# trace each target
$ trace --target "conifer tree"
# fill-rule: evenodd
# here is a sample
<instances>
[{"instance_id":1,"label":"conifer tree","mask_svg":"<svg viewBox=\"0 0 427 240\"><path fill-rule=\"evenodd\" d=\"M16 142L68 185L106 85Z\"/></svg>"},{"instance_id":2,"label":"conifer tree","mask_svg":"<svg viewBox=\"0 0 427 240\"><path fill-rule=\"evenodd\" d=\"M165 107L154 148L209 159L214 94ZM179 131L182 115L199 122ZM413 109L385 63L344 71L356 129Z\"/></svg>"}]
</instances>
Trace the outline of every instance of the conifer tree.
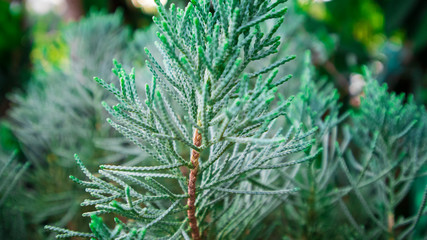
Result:
<instances>
[{"instance_id":1,"label":"conifer tree","mask_svg":"<svg viewBox=\"0 0 427 240\"><path fill-rule=\"evenodd\" d=\"M337 90L325 79L316 82L316 76L312 65L310 52L306 52L304 68L300 82L300 90L289 111L288 122L299 121L307 128L318 126L319 130L316 136L316 141L307 152L307 157L303 160L308 162L310 166L299 165L284 171L285 175L293 181L300 191L289 199L284 208L283 221L285 222L284 235L297 239L343 239L348 228L344 225L336 226L336 222L339 221L338 201L349 192L349 188L340 188L337 179L341 155L348 147L350 140L349 136L339 141L340 125L347 117L347 113L340 114L339 96Z\"/></svg>"},{"instance_id":2,"label":"conifer tree","mask_svg":"<svg viewBox=\"0 0 427 240\"><path fill-rule=\"evenodd\" d=\"M69 224L85 227L86 223L80 225L78 219L81 215L80 203L86 193L71 181L63 181L68 175L78 173L73 156L73 152L78 152L85 158L91 159L86 163L90 169L96 169L100 163L120 161L126 157L128 161L137 162L135 155L140 153L134 148L121 146L129 143L126 139L108 128L104 118L108 115L98 102L114 98L100 88L92 79L94 74L98 74L109 81L117 81L111 71L111 59L115 57L131 62L127 56L130 37L130 30L123 26L123 14L119 11L113 14L93 12L79 21L60 28L55 35L54 44L48 46L47 56L51 51L64 52L60 57L63 61L63 65L57 66L53 63L35 59L33 73L24 92L16 92L10 95L12 104L6 120L19 144L20 155L32 164L32 168L23 179L29 189L19 202L19 211L26 216L25 223L33 225L28 234L34 239L47 239L46 232L42 231L44 224L48 221L62 227ZM35 49L46 47L37 45ZM139 38L141 42L148 40ZM19 238L18 235L9 239Z\"/></svg>"},{"instance_id":3,"label":"conifer tree","mask_svg":"<svg viewBox=\"0 0 427 240\"><path fill-rule=\"evenodd\" d=\"M341 167L349 183L354 201L351 207L360 206L358 215L347 206L341 203L342 211L347 214L347 218L357 232L366 239L406 239L410 237L422 216L427 214L427 186L425 186L422 200L418 203L416 215L405 217L401 215L395 210L407 195L415 179L427 175L425 167L427 163L427 114L424 108L416 105L412 97L405 98L404 94L387 93L387 84L381 85L372 78L370 73L365 67L364 72L367 81L359 110L352 112L352 126L347 126L347 134L358 147L359 152L356 156L352 151L345 151L345 161L340 161Z\"/></svg>"},{"instance_id":4,"label":"conifer tree","mask_svg":"<svg viewBox=\"0 0 427 240\"><path fill-rule=\"evenodd\" d=\"M199 239L207 237L232 238L259 219L272 197L280 198L298 190L280 177L273 178L268 174L303 161L296 159L292 161L288 157L298 153L311 146L310 136L315 132L316 128L304 131L299 123L288 129L281 129L279 124L287 110L292 98L285 99L276 90L292 76L278 77L278 67L292 60L294 56L286 57L264 66L263 59L278 52L281 40L275 33L283 22L286 9L283 5L284 0L271 1L245 0L191 1L184 10L172 4L168 10L157 0L159 16L153 19L159 30L157 47L163 58L163 62L158 62L146 48L148 66L153 76L151 85L146 86L144 100L140 98L135 82L135 70L128 74L118 62L114 61L114 72L120 80L120 86L116 87L99 78L94 79L116 97L119 103L113 106L102 103L114 119L106 119L114 128L146 152L150 156L145 166L100 165L99 176L90 173L76 154L75 159L89 181L70 178L85 187L94 199L86 199L81 205L94 205L97 210L83 214L92 218L90 225L92 233L83 233L50 226L45 228L59 232L58 238L77 236L101 239L138 239L149 238L172 239L187 238ZM109 213L118 214L125 218L115 218L116 226L110 230L100 216ZM273 27L263 32L261 25L268 21L276 22ZM249 205L245 205L244 199L248 199Z\"/></svg>"}]
</instances>

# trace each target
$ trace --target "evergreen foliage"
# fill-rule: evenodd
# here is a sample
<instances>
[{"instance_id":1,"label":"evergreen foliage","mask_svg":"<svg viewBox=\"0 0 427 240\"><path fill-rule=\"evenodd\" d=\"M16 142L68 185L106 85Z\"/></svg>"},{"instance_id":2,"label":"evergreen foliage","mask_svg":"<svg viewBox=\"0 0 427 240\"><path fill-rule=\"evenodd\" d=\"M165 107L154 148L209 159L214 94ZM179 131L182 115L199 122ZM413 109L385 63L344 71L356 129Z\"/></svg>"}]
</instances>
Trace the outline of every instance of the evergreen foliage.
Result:
<instances>
[{"instance_id":1,"label":"evergreen foliage","mask_svg":"<svg viewBox=\"0 0 427 240\"><path fill-rule=\"evenodd\" d=\"M59 30L60 39L56 46L68 46L67 55L63 56L65 65L60 68L53 66L47 67L35 61L35 72L27 88L25 93L15 93L10 97L14 105L8 113L11 128L18 141L24 156L34 166L31 172L25 180L30 189L27 193L25 200L32 204L22 203L20 209L35 228L47 221L52 222L59 226L64 226L70 222L75 222L79 228L83 228L87 225L74 220L81 215L80 202L86 194L71 182L65 180L68 175L78 173L72 155L77 150L82 156L91 160L87 164L91 169L101 163L111 163L129 159L129 164L136 163L142 161L136 148L126 147L130 143L114 132L109 130L104 120L106 115L99 103L101 100L111 101L111 96L98 87L91 79L93 75L98 74L110 81L116 80L110 71L112 58L120 58L129 63L133 61L128 50L129 45L134 46L129 29L122 25L122 13L109 14L92 12L90 16ZM45 233L36 228L37 233L32 233L33 239L46 239ZM139 38L141 42L150 40Z\"/></svg>"},{"instance_id":2,"label":"evergreen foliage","mask_svg":"<svg viewBox=\"0 0 427 240\"><path fill-rule=\"evenodd\" d=\"M253 224L270 212L263 208L275 198L281 198L297 190L289 181L271 173L303 161L298 159L290 161L289 157L310 147L312 143L310 137L317 128L303 130L301 125L297 123L288 129L283 129L275 122L285 115L291 100L277 94L277 88L288 80L289 76L277 79L278 67L293 59L293 56L283 58L263 67L252 65L253 71L246 70L250 64L276 53L280 44L280 37L274 37L283 20L283 16L287 9L282 6L283 1L212 1L214 12L210 13L210 1L193 1L183 10L172 4L168 12L158 1L160 17L153 19L161 31L157 34L160 40L157 46L163 57L163 64L159 63L147 49L148 60L147 64L153 75L152 84L146 86L145 101L140 100L135 83L134 69L129 75L115 60L113 72L121 79L118 88L99 78L94 79L118 99L119 103L113 106L102 103L114 120L107 119L113 127L150 155L151 165L134 167L110 165L101 165L98 176L90 173L79 158L75 156L77 162L89 181L70 177L85 188L94 198L85 200L82 205L95 205L96 211L83 214L92 218L91 227L92 233L82 233L50 226L45 228L59 232L58 238L77 236L104 239L181 238L208 236L227 239L242 235L246 226ZM125 221L116 218L116 227L109 229L98 215L114 213L129 219ZM267 21L275 21L274 27L263 33L260 26ZM191 150L190 156L184 152ZM315 157L310 155L305 160Z\"/></svg>"},{"instance_id":3,"label":"evergreen foliage","mask_svg":"<svg viewBox=\"0 0 427 240\"><path fill-rule=\"evenodd\" d=\"M329 83L322 81L314 82L315 78L311 63L311 54L307 52L305 58L305 69L301 77L300 91L289 112L289 122L299 120L308 128L318 126L320 131L316 135L316 142L311 146L310 151L306 151L308 156L303 160L309 160L309 167L299 165L283 173L301 190L296 194L285 204L284 214L285 227L284 234L294 239L345 239L347 228L343 226L336 227L336 222L340 220L339 212L335 211L338 202L349 190L339 187L338 177L340 156L348 147L350 139L346 138L339 142L339 125L349 114L340 114L339 96L336 89Z\"/></svg>"},{"instance_id":4,"label":"evergreen foliage","mask_svg":"<svg viewBox=\"0 0 427 240\"><path fill-rule=\"evenodd\" d=\"M33 74L24 92L13 93L9 116L0 120L0 239L51 239L55 237L77 239L315 239L425 239L427 218L427 114L424 106L416 106L414 98L389 92L397 85L381 85L396 68L412 72L410 89L416 89L423 75L418 66L399 63L408 46L396 47L394 42L412 38L393 34L392 38L367 38L365 33L380 16L372 0L357 1L351 5L357 15L347 13L337 1L291 1L285 5L291 10L286 12L283 0L201 0L193 1L184 9L159 5L159 16L154 18L155 26L133 31L123 25L121 12L114 14L94 13L64 28L60 22L39 22L31 28L34 40L31 54ZM385 43L384 49L377 49L385 58L383 71L373 67L374 77L365 68L365 81L361 74L358 83L367 83L361 94L347 83L347 72L358 73L357 64L378 58L362 49ZM3 12L22 15L17 4L3 4ZM362 105L346 105L348 91L354 99L360 94ZM358 25L360 11L372 13L368 21ZM355 35L352 44L362 40L365 46L350 46L344 36ZM17 66L20 53L4 60ZM334 36L329 27L346 30ZM14 75L23 73L12 67L6 70ZM305 49L311 49L314 54L301 57ZM17 24L6 21L2 24L10 29ZM52 31L52 25L61 27L58 32ZM154 43L157 28L159 42ZM414 96L417 101L422 101L421 95ZM283 24L285 11L288 20ZM11 41L14 46L22 41ZM110 73L112 57L114 68Z\"/></svg>"},{"instance_id":5,"label":"evergreen foliage","mask_svg":"<svg viewBox=\"0 0 427 240\"><path fill-rule=\"evenodd\" d=\"M362 99L360 109L352 113L352 125L347 128L348 133L359 148L360 155L354 156L350 150L345 153L346 161L341 161L342 168L354 194L355 202L359 203L364 213L361 220L356 214L346 216L360 235L370 239L386 238L391 239L407 239L413 231L422 215L426 214L427 186L424 191L424 196L419 205L417 213L413 216L401 216L396 210L398 206L408 195L411 186L416 178L427 175L425 167L427 162L427 115L424 108L417 106L410 96L407 100L403 94L399 95L387 93L387 85L380 86L377 81L373 80L369 72L365 68L365 75L368 82L364 90L365 95ZM343 203L343 212L350 212Z\"/></svg>"},{"instance_id":6,"label":"evergreen foliage","mask_svg":"<svg viewBox=\"0 0 427 240\"><path fill-rule=\"evenodd\" d=\"M25 225L22 213L18 210L16 202L20 193L16 190L18 183L28 168L30 164L29 162L22 164L16 162L16 152L7 158L0 157L0 236L5 239L13 239L19 237L23 239L26 237Z\"/></svg>"},{"instance_id":7,"label":"evergreen foliage","mask_svg":"<svg viewBox=\"0 0 427 240\"><path fill-rule=\"evenodd\" d=\"M30 164L20 165L12 158L0 156L0 238L10 239L31 237L38 239L48 237L25 232L24 214L35 224L54 223L44 228L62 238L129 239L316 239L420 239L426 234L420 219L426 215L427 187L421 182L424 191L414 205L415 212L400 209L416 181L427 176L427 113L409 97L388 93L385 85L380 86L365 69L366 84L360 107L348 112L342 110L337 90L325 80L317 80L307 53L302 75L287 63L296 56L285 56L290 51L312 48L322 55L316 60L324 61L335 44L332 36L312 41L305 29L299 29L298 24L304 19L295 19L283 29L285 0L219 0L213 1L203 0L190 2L184 10L172 4L168 10L158 1L160 15L154 18L159 42L154 43L151 38L154 28L138 31L131 38L130 31L121 25L121 14L107 15L95 13L61 32L64 44L70 48L63 68L37 68L25 94L17 93L12 98L15 105L9 115L24 156L32 163L31 174L23 174ZM20 203L14 200L21 192L18 180L26 181L26 197L19 197ZM77 215L83 212L83 217L90 217L89 230ZM119 58L123 65L114 60L113 74L108 74L112 58ZM120 136L106 125L104 120L108 114L111 118L106 121L124 137ZM282 87L292 76L290 70L299 80ZM142 90L149 70L153 78ZM281 44L282 38L292 39L292 43ZM123 67L131 64L137 68L128 71ZM63 181L68 174L75 183ZM71 161L72 152L78 152L75 161ZM297 94L286 99L283 94ZM77 189L80 184L87 192ZM147 50L156 46L158 51ZM89 82L93 75L100 76ZM99 166L98 173L92 171Z\"/></svg>"},{"instance_id":8,"label":"evergreen foliage","mask_svg":"<svg viewBox=\"0 0 427 240\"><path fill-rule=\"evenodd\" d=\"M66 28L60 32L63 41L69 46L67 59L68 65L62 68L50 71L46 71L35 63L38 68L33 80L29 84L26 93L19 93L12 95L11 99L16 106L11 109L9 115L12 120L12 130L22 145L22 149L27 158L36 165L43 164L50 153L65 166L73 166L73 160L69 161L74 151L81 148L81 152L93 150L93 140L97 135L104 136L108 135L102 126L104 115L96 102L106 99L106 94L98 89L96 85L87 80L88 77L100 72L104 78L112 79L111 74L104 74L109 71L111 58L123 56L127 40L130 32L121 25L122 17L119 12L112 16L93 12L92 16ZM91 156L92 152L86 155Z\"/></svg>"}]
</instances>

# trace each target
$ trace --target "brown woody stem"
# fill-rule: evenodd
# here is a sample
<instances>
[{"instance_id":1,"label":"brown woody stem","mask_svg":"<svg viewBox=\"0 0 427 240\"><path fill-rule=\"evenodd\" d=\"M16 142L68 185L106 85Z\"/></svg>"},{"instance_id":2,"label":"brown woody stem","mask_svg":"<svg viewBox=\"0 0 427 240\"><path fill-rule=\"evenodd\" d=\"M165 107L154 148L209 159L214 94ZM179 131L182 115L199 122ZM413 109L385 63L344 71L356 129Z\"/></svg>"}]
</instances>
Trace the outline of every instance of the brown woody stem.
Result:
<instances>
[{"instance_id":1,"label":"brown woody stem","mask_svg":"<svg viewBox=\"0 0 427 240\"><path fill-rule=\"evenodd\" d=\"M196 185L197 175L199 167L199 158L200 154L193 149L191 153L191 162L193 166L193 169L191 169L189 177L188 189L188 193L189 197L187 202L188 206L187 213L191 230L192 238L195 240L200 240L200 235L195 214L196 189ZM202 138L200 133L199 133L197 128L194 133L193 140L193 144L198 147L200 147Z\"/></svg>"},{"instance_id":2,"label":"brown woody stem","mask_svg":"<svg viewBox=\"0 0 427 240\"><path fill-rule=\"evenodd\" d=\"M388 215L388 226L389 238L387 239L392 240L396 239L394 237L393 230L395 222L395 218L393 213L391 212L389 212Z\"/></svg>"}]
</instances>

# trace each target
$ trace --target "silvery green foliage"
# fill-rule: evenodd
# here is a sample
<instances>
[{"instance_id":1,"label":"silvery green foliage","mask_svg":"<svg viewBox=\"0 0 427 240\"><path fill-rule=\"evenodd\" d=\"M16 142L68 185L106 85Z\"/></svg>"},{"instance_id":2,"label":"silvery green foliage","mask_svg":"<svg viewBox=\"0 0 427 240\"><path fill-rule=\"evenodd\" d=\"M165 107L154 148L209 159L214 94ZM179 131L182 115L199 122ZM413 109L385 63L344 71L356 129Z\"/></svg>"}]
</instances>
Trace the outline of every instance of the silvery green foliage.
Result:
<instances>
[{"instance_id":1,"label":"silvery green foliage","mask_svg":"<svg viewBox=\"0 0 427 240\"><path fill-rule=\"evenodd\" d=\"M346 239L343 235L343 225L335 226L338 220L336 211L338 200L349 191L345 189L338 189L337 176L341 152L346 151L350 138L345 138L339 142L339 124L348 114L340 115L339 111L340 107L339 96L336 89L326 81L316 81L311 63L311 54L307 52L305 58L305 69L302 74L301 79L300 91L290 109L289 116L289 122L300 121L308 128L318 127L320 132L316 136L316 141L306 153L306 157L301 159L301 162L306 162L309 166L298 165L283 172L300 190L297 194L291 197L285 206L284 215L285 226L284 234L292 239Z\"/></svg>"},{"instance_id":2,"label":"silvery green foliage","mask_svg":"<svg viewBox=\"0 0 427 240\"><path fill-rule=\"evenodd\" d=\"M93 12L90 16L61 30L60 33L69 49L69 53L66 57L68 64L63 68L46 72L40 70L35 72L24 94L18 92L11 97L14 104L9 113L12 129L22 148L24 156L33 164L34 168L26 179L32 186L31 204L27 204L23 210L35 224L44 222L48 219L55 222L59 226L64 226L72 220L80 211L80 201L77 196L85 195L73 184L63 179L76 172L74 159L71 157L76 150L83 156L92 160L87 164L92 168L95 164L116 162L133 155L139 155L140 151L136 148L126 147L130 142L107 128L104 120L106 115L99 101L111 101L111 96L98 87L92 80L93 76L97 74L109 80L115 80L110 70L112 57L124 58L129 37L130 31L122 25L122 13L117 13L110 15ZM137 157L128 162L131 164L140 161Z\"/></svg>"},{"instance_id":3,"label":"silvery green foliage","mask_svg":"<svg viewBox=\"0 0 427 240\"><path fill-rule=\"evenodd\" d=\"M84 201L82 205L95 205L96 211L83 214L92 217L91 227L92 233L83 233L50 226L45 228L59 232L58 238L77 236L101 239L140 239L146 238L174 239L189 238L185 201L188 197L187 190L187 172L193 167L186 152L194 150L200 153L197 187L196 215L200 232L214 238L228 239L237 237L268 213L263 208L272 202L273 196L280 199L297 190L293 185L276 174L276 178L271 178L269 173L300 162L291 160L292 156L311 146L310 136L316 128L303 131L301 124L297 124L285 130L278 127L274 122L285 114L291 102L275 92L290 77L276 78L278 67L293 59L293 56L280 59L266 66L260 66L253 71L246 71L248 64L277 53L281 38L274 35L282 23L286 9L282 5L285 1L263 1L251 0L243 1L227 0L223 1L193 1L183 10L172 4L168 12L158 1L160 17L153 20L159 28L157 47L163 57L163 63L159 63L147 49L148 65L153 75L152 85L146 85L145 100L141 100L135 86L135 75L133 70L128 75L117 61L113 71L120 79L120 86L116 87L99 78L94 79L116 97L119 103L113 106L102 103L114 120L107 119L113 127L145 151L150 157L146 165L133 167L110 165L101 165L98 176L89 172L77 155L75 159L89 181L71 178L86 188L93 198ZM98 215L114 213L130 219L124 222L116 218L116 228L109 229ZM200 146L194 145L192 135L196 128L203 138ZM259 26L268 20L277 23L264 33ZM209 12L212 5L213 13Z\"/></svg>"},{"instance_id":4,"label":"silvery green foliage","mask_svg":"<svg viewBox=\"0 0 427 240\"><path fill-rule=\"evenodd\" d=\"M380 86L377 81L371 79L370 74L366 71L367 84L364 89L364 96L361 102L360 109L352 114L352 124L348 131L357 145L361 150L360 156L354 156L349 150L345 156L346 161L341 161L344 172L352 188L352 196L361 206L357 214L348 214L349 221L359 233L367 239L387 238L392 239L409 239L421 216L427 213L426 207L427 189L426 185L423 199L419 204L419 210L414 216L408 217L401 216L396 210L398 206L407 195L414 181L418 177L426 175L425 168L427 161L427 137L426 114L425 110L414 103L412 98L405 99L405 96L387 92L387 85ZM344 212L349 212L345 205L341 205Z\"/></svg>"},{"instance_id":5,"label":"silvery green foliage","mask_svg":"<svg viewBox=\"0 0 427 240\"><path fill-rule=\"evenodd\" d=\"M0 155L0 239L8 239L25 238L26 236L24 219L22 213L20 213L17 198L16 196L19 194L19 188L17 189L18 183L29 166L29 162L23 164L17 163L16 154L15 153L8 157Z\"/></svg>"},{"instance_id":6,"label":"silvery green foliage","mask_svg":"<svg viewBox=\"0 0 427 240\"><path fill-rule=\"evenodd\" d=\"M38 71L30 82L25 94L17 93L11 97L15 105L9 113L13 126L13 130L21 145L25 155L30 161L37 165L42 164L46 161L47 155L52 154L62 161L61 165L72 167L74 161L69 157L77 148L84 156L93 156L93 139L100 136L106 137L110 134L102 127L104 116L102 110L97 103L109 96L99 89L90 79L96 74L101 74L104 78L113 79L110 73L111 58L116 57L121 58L126 46L126 42L129 37L129 31L122 26L122 17L120 13L108 15L93 12L90 17L73 24L60 33L69 49L68 65L64 68L48 72Z\"/></svg>"},{"instance_id":7,"label":"silvery green foliage","mask_svg":"<svg viewBox=\"0 0 427 240\"><path fill-rule=\"evenodd\" d=\"M3 207L6 201L10 194L14 192L14 188L18 181L29 166L31 164L28 162L23 165L16 162L16 156L15 158L16 153L14 153L7 159L0 159L0 207Z\"/></svg>"}]
</instances>

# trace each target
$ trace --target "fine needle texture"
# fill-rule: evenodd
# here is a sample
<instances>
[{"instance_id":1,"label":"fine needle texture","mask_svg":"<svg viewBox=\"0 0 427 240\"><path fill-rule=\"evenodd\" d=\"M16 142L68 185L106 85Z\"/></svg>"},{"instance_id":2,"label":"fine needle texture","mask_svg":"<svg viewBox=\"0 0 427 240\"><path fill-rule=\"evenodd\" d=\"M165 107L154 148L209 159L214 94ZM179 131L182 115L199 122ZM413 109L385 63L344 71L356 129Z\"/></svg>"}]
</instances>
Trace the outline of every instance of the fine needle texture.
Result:
<instances>
[{"instance_id":1,"label":"fine needle texture","mask_svg":"<svg viewBox=\"0 0 427 240\"><path fill-rule=\"evenodd\" d=\"M144 100L140 99L136 84L134 68L129 73L115 60L113 72L119 79L120 83L117 87L100 78L94 78L98 83L117 98L118 103L112 106L102 103L113 119L106 119L113 127L147 154L146 165L137 166L115 165L100 165L99 174L91 174L76 154L76 161L89 181L81 180L72 176L72 180L85 187L93 198L83 201L82 206L94 206L96 210L83 214L92 218L90 225L92 233L83 233L50 226L45 228L58 232L57 238L77 236L101 239L184 238L234 238L245 234L244 230L252 226L265 217L289 195L298 190L289 179L277 175L284 168L302 163L294 160L304 158L308 160L318 153L308 154L303 152L313 144L311 137L316 131L316 127L307 129L295 120L291 126L283 127L283 122L294 97L285 98L277 90L292 77L279 72L279 67L291 61L296 56L276 57L282 39L275 34L283 22L286 11L283 0L269 1L204 0L190 2L184 10L172 4L168 10L157 0L159 16L152 19L159 29L157 47L162 57L160 63L148 49L146 64L153 76L151 85L146 85ZM126 221L116 219L116 226L111 230L99 216L111 213L122 216ZM273 27L268 27L267 23L273 23Z\"/></svg>"}]
</instances>

